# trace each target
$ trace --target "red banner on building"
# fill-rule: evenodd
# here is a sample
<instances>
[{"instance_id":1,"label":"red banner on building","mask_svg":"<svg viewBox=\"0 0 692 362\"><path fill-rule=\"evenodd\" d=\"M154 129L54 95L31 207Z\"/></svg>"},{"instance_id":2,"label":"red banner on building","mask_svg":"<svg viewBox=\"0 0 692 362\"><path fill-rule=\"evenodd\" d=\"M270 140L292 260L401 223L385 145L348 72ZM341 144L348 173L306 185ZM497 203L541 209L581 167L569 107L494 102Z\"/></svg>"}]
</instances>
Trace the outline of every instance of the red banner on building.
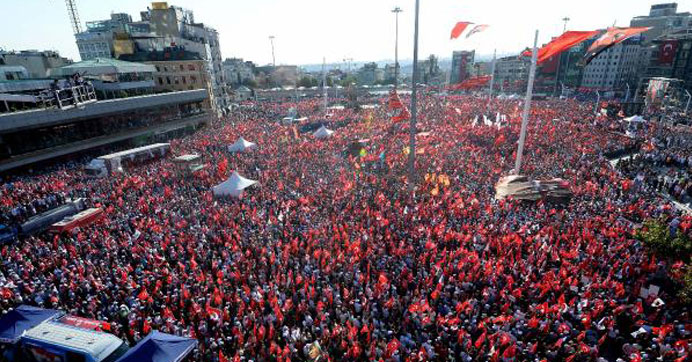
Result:
<instances>
[{"instance_id":1,"label":"red banner on building","mask_svg":"<svg viewBox=\"0 0 692 362\"><path fill-rule=\"evenodd\" d=\"M659 63L662 65L669 65L674 62L678 47L678 40L667 40L661 44L659 52Z\"/></svg>"}]
</instances>

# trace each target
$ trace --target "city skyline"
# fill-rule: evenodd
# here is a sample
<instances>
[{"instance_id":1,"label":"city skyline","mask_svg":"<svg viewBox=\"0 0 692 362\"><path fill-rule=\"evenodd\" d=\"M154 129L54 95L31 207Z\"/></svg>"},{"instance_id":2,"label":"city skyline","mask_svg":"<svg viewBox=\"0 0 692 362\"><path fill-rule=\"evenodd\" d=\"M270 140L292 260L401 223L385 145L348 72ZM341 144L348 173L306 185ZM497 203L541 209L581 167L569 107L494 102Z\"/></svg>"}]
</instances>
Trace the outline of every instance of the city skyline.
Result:
<instances>
[{"instance_id":1,"label":"city skyline","mask_svg":"<svg viewBox=\"0 0 692 362\"><path fill-rule=\"evenodd\" d=\"M400 57L402 62L410 61L412 50L413 0L402 1L388 0L373 4L363 0L350 1L348 6L337 8L325 1L309 0L294 1L289 4L273 0L261 0L250 2L207 0L178 0L167 3L194 11L196 21L217 29L220 35L221 52L224 58L239 57L262 65L272 63L269 35L275 36L276 64L317 64L325 56L329 64L340 63L346 58L353 58L355 62L393 60L394 19L390 11L396 5L404 10L400 17ZM562 18L567 16L571 19L566 28L573 30L590 30L614 25L628 26L631 17L647 15L650 5L661 2L647 0L598 2L593 0L557 4L551 1L537 0L530 5L502 1L476 1L444 0L437 3L421 3L421 16L420 55L435 54L444 59L450 57L453 50L476 50L479 57L487 57L496 48L499 54L514 54L531 44L539 16L541 21L539 43L544 43L561 33L564 25ZM0 38L0 48L7 50L56 50L62 55L79 61L79 55L63 0L26 0L5 5L14 16L4 21L8 29L17 29L11 38ZM136 0L98 1L77 0L82 25L88 21L107 19L111 13L125 12L138 21L140 12L151 6L151 1ZM491 25L490 29L469 39L449 40L449 32L456 21L462 20ZM677 1L680 12L692 10L692 0ZM531 12L540 8L540 15Z\"/></svg>"}]
</instances>

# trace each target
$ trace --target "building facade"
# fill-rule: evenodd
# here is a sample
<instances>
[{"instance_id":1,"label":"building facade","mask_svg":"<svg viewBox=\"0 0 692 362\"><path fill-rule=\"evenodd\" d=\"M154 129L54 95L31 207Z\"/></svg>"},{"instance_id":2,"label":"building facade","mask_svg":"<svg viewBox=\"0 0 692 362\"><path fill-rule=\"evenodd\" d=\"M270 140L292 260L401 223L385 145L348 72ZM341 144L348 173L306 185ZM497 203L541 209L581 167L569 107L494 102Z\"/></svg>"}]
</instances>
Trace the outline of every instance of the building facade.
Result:
<instances>
[{"instance_id":1,"label":"building facade","mask_svg":"<svg viewBox=\"0 0 692 362\"><path fill-rule=\"evenodd\" d=\"M250 61L245 61L239 58L228 58L223 63L223 68L225 75L226 82L230 85L236 86L239 85L247 85L248 83L255 82L255 74L254 76L255 65Z\"/></svg>"},{"instance_id":2,"label":"building facade","mask_svg":"<svg viewBox=\"0 0 692 362\"><path fill-rule=\"evenodd\" d=\"M153 65L156 69L153 73L154 87L154 91L158 93L165 92L204 89L209 93L205 106L212 109L216 107L216 100L211 83L211 79L206 69L207 62L196 53L188 51L182 47L177 46L175 47L168 47L161 51L139 52L132 55L125 55L121 56L121 60L136 62Z\"/></svg>"},{"instance_id":3,"label":"building facade","mask_svg":"<svg viewBox=\"0 0 692 362\"><path fill-rule=\"evenodd\" d=\"M450 83L454 84L456 83L460 83L467 79L471 76L472 72L473 65L475 64L475 50L473 51L454 51L452 57L452 62L450 79Z\"/></svg>"},{"instance_id":4,"label":"building facade","mask_svg":"<svg viewBox=\"0 0 692 362\"><path fill-rule=\"evenodd\" d=\"M496 60L495 87L501 91L510 92L517 92L522 91L522 87L526 84L528 77L530 66L530 58L520 56L513 56L503 57Z\"/></svg>"},{"instance_id":5,"label":"building facade","mask_svg":"<svg viewBox=\"0 0 692 362\"><path fill-rule=\"evenodd\" d=\"M582 82L581 87L594 90L607 91L616 91L625 94L628 84L632 92L637 82L637 71L640 54L642 37L634 37L612 47L604 51L594 58L589 64L584 67Z\"/></svg>"},{"instance_id":6,"label":"building facade","mask_svg":"<svg viewBox=\"0 0 692 362\"><path fill-rule=\"evenodd\" d=\"M22 66L26 69L30 78L45 78L48 76L51 69L58 68L71 64L73 62L66 58L60 56L57 52L51 51L45 51L25 50L27 51L13 52L0 52L0 65Z\"/></svg>"},{"instance_id":7,"label":"building facade","mask_svg":"<svg viewBox=\"0 0 692 362\"><path fill-rule=\"evenodd\" d=\"M171 6L166 2L153 2L147 10L140 13L141 20L136 22L127 14L112 14L110 19L101 21L87 22L87 31L75 35L82 60L86 60L98 58L117 58L142 52L160 51L173 46L183 46L188 52L196 52L206 62L205 69L211 82L214 95L215 104L220 108L225 108L230 104L229 93L224 74L218 34L216 30L195 21L193 12L176 6Z\"/></svg>"},{"instance_id":8,"label":"building facade","mask_svg":"<svg viewBox=\"0 0 692 362\"><path fill-rule=\"evenodd\" d=\"M678 13L678 3L665 3L651 6L649 15L645 16L638 16L633 18L629 25L633 27L649 27L653 28L644 33L643 43L646 45L652 42L657 38L666 34L688 29L692 26L692 14L688 12Z\"/></svg>"}]
</instances>

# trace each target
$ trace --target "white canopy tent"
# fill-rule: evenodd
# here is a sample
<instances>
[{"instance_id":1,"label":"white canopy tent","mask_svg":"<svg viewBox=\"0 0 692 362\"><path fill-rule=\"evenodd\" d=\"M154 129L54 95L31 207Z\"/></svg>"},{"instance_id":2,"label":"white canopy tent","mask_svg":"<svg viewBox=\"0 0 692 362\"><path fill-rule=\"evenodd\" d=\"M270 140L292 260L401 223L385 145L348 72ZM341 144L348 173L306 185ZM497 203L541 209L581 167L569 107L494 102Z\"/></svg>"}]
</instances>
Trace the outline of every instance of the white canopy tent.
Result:
<instances>
[{"instance_id":1,"label":"white canopy tent","mask_svg":"<svg viewBox=\"0 0 692 362\"><path fill-rule=\"evenodd\" d=\"M235 143L229 146L228 147L228 151L233 153L244 152L247 150L256 148L258 146L254 143L250 142L246 140L242 137L240 137Z\"/></svg>"},{"instance_id":2,"label":"white canopy tent","mask_svg":"<svg viewBox=\"0 0 692 362\"><path fill-rule=\"evenodd\" d=\"M647 122L643 117L639 115L637 115L627 118L625 118L624 121L631 123L642 123Z\"/></svg>"},{"instance_id":3,"label":"white canopy tent","mask_svg":"<svg viewBox=\"0 0 692 362\"><path fill-rule=\"evenodd\" d=\"M331 137L334 132L334 131L327 129L323 124L317 131L313 133L314 138L322 139Z\"/></svg>"},{"instance_id":4,"label":"white canopy tent","mask_svg":"<svg viewBox=\"0 0 692 362\"><path fill-rule=\"evenodd\" d=\"M213 188L213 192L214 196L218 197L231 196L239 198L245 189L258 183L254 180L247 179L241 176L237 172L233 172L229 179L218 185Z\"/></svg>"}]
</instances>

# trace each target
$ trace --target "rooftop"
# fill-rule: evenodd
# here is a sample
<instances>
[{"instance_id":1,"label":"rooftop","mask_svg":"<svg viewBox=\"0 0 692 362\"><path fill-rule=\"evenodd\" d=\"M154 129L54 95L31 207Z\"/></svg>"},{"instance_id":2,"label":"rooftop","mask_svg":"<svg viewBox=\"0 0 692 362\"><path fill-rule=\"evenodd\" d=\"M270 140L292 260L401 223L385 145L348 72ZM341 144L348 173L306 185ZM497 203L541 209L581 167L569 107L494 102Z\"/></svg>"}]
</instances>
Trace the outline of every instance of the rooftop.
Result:
<instances>
[{"instance_id":1,"label":"rooftop","mask_svg":"<svg viewBox=\"0 0 692 362\"><path fill-rule=\"evenodd\" d=\"M101 361L107 357L125 342L110 334L86 330L53 322L47 322L25 332L23 338L39 342L45 342L61 346L69 350L85 353L94 357L97 361Z\"/></svg>"},{"instance_id":2,"label":"rooftop","mask_svg":"<svg viewBox=\"0 0 692 362\"><path fill-rule=\"evenodd\" d=\"M156 68L152 65L107 58L94 58L96 59L82 61L59 68L55 69L51 72L51 75L58 76L68 76L78 72L83 75L98 75L110 73L139 73L154 72Z\"/></svg>"}]
</instances>

